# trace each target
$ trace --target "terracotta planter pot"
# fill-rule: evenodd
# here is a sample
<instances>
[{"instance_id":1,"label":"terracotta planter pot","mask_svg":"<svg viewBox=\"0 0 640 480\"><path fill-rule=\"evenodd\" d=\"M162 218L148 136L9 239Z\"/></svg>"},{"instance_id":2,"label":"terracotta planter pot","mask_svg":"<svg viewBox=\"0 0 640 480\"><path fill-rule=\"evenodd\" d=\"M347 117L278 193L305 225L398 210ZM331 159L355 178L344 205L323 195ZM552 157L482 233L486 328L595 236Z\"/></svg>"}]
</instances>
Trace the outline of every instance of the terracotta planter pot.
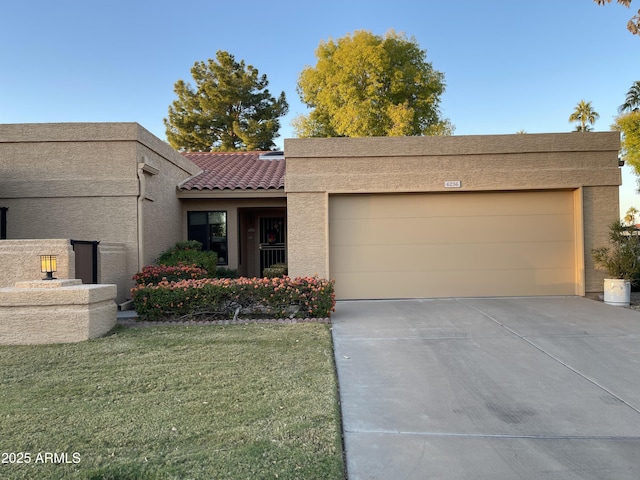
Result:
<instances>
[{"instance_id":1,"label":"terracotta planter pot","mask_svg":"<svg viewBox=\"0 0 640 480\"><path fill-rule=\"evenodd\" d=\"M604 279L604 302L610 305L628 307L630 304L631 286L629 281L621 279Z\"/></svg>"}]
</instances>

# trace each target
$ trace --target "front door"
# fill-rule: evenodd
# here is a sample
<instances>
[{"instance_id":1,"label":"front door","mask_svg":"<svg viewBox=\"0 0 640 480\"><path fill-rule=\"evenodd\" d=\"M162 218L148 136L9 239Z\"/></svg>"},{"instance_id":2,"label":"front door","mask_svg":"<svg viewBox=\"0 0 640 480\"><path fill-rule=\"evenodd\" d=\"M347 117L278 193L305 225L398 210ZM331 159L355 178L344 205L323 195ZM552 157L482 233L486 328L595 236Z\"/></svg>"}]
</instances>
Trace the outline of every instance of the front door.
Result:
<instances>
[{"instance_id":1,"label":"front door","mask_svg":"<svg viewBox=\"0 0 640 480\"><path fill-rule=\"evenodd\" d=\"M252 277L263 277L264 269L276 263L286 263L287 259L286 247L287 235L286 208L270 207L263 208L258 207L254 208L238 208L238 224L239 234L238 257L238 272L241 276Z\"/></svg>"},{"instance_id":2,"label":"front door","mask_svg":"<svg viewBox=\"0 0 640 480\"><path fill-rule=\"evenodd\" d=\"M259 228L260 276L262 276L265 268L268 268L274 264L287 262L286 255L286 222L284 216L271 216L267 217L260 217Z\"/></svg>"}]
</instances>

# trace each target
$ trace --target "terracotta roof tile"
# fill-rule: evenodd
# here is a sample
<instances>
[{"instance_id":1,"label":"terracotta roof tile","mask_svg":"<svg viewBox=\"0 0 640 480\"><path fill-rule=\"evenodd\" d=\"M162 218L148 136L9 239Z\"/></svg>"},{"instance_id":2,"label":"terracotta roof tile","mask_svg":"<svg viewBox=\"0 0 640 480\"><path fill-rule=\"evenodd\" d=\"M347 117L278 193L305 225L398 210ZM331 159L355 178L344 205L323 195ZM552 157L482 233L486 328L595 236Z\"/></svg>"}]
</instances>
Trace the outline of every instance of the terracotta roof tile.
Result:
<instances>
[{"instance_id":1,"label":"terracotta roof tile","mask_svg":"<svg viewBox=\"0 0 640 480\"><path fill-rule=\"evenodd\" d=\"M187 180L179 188L183 190L220 190L229 189L233 190L242 189L284 189L285 159L260 160L260 155L269 152L191 152L182 154L201 168L203 172Z\"/></svg>"}]
</instances>

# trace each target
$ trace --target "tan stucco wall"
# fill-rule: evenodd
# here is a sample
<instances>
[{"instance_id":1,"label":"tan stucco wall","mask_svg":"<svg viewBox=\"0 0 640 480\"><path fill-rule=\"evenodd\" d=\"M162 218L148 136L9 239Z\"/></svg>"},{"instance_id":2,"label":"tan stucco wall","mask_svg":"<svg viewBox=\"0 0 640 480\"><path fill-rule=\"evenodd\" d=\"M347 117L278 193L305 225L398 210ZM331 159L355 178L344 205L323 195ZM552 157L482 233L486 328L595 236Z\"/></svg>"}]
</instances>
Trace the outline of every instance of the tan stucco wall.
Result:
<instances>
[{"instance_id":1,"label":"tan stucco wall","mask_svg":"<svg viewBox=\"0 0 640 480\"><path fill-rule=\"evenodd\" d=\"M117 243L101 242L98 246L98 283L104 284L108 283L117 285L117 295L118 303L122 303L124 299L130 298L129 293L133 283L130 265L136 260L130 258L129 251L126 244L122 243Z\"/></svg>"},{"instance_id":2,"label":"tan stucco wall","mask_svg":"<svg viewBox=\"0 0 640 480\"><path fill-rule=\"evenodd\" d=\"M145 145L139 144L137 158L158 171L158 173L144 173L144 200L142 206L142 215L144 219L144 252L143 266L152 263L165 250L177 242L183 240L183 221L181 204L176 194L177 185L196 173L201 171L197 168L186 168L182 163L178 164L168 161ZM185 157L170 150L181 159ZM191 175L185 176L185 171L190 171ZM139 163L139 167L143 164Z\"/></svg>"},{"instance_id":3,"label":"tan stucco wall","mask_svg":"<svg viewBox=\"0 0 640 480\"><path fill-rule=\"evenodd\" d=\"M293 277L317 275L323 278L329 278L328 222L328 196L326 192L293 192L288 195L287 215L288 221L288 261L289 275Z\"/></svg>"},{"instance_id":4,"label":"tan stucco wall","mask_svg":"<svg viewBox=\"0 0 640 480\"><path fill-rule=\"evenodd\" d=\"M603 291L603 280L606 276L606 272L596 269L590 252L593 248L609 244L609 226L615 221L619 219L619 196L618 189L607 186L590 186L584 188L583 199L584 241L585 287L586 293Z\"/></svg>"},{"instance_id":5,"label":"tan stucco wall","mask_svg":"<svg viewBox=\"0 0 640 480\"><path fill-rule=\"evenodd\" d=\"M17 282L43 279L47 275L41 272L40 255L56 255L57 271L54 276L61 279L75 278L75 255L69 240L65 239L31 239L27 240L0 240L0 287L14 287Z\"/></svg>"},{"instance_id":6,"label":"tan stucco wall","mask_svg":"<svg viewBox=\"0 0 640 480\"><path fill-rule=\"evenodd\" d=\"M341 193L375 193L488 191L570 189L583 192L584 212L576 212L584 224L584 241L583 260L586 291L602 291L602 273L595 271L589 253L592 247L606 241L607 226L618 217L618 191L622 176L618 164L619 134L615 132L592 132L588 133L496 135L489 136L411 137L308 139L286 139L284 143L287 169L285 190L288 198L289 240L289 272L292 276L330 273L328 262L327 214L327 195ZM445 188L446 181L460 181L460 188Z\"/></svg>"},{"instance_id":7,"label":"tan stucco wall","mask_svg":"<svg viewBox=\"0 0 640 480\"><path fill-rule=\"evenodd\" d=\"M162 250L182 239L180 203L175 194L176 185L198 172L198 167L136 123L74 123L68 124L24 124L0 125L0 206L7 207L7 239L45 238L66 238L122 244L126 260L126 272L117 274L117 278L110 276L110 269L103 267L99 282L118 284L118 303L127 298L132 276L139 270L140 264L150 263ZM147 173L143 173L145 187L144 200L139 204L140 187L138 168L144 162ZM128 278L129 285L122 289L122 278Z\"/></svg>"},{"instance_id":8,"label":"tan stucco wall","mask_svg":"<svg viewBox=\"0 0 640 480\"><path fill-rule=\"evenodd\" d=\"M136 197L130 196L122 197L79 197L57 198L19 198L4 200L0 198L0 203L9 206L10 218L8 233L10 238L40 238L49 234L54 238L68 235L67 239L99 241L98 283L118 284L118 298L120 302L129 297L127 291L131 288L131 278L137 270L137 236ZM108 254L114 250L108 246L114 243L120 245L117 259L112 256L101 258L100 254L106 247ZM65 241L70 245L70 240Z\"/></svg>"}]
</instances>

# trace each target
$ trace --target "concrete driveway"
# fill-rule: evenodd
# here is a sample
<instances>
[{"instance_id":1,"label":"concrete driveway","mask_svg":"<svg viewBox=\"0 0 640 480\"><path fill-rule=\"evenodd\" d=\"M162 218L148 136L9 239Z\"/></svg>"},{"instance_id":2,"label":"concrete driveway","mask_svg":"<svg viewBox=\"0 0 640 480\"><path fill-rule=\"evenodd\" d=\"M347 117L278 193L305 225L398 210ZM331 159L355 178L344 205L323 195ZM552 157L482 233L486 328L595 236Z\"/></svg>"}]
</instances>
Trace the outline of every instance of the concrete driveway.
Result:
<instances>
[{"instance_id":1,"label":"concrete driveway","mask_svg":"<svg viewBox=\"0 0 640 480\"><path fill-rule=\"evenodd\" d=\"M640 479L640 313L579 297L552 297L548 298L507 298L340 302L332 319L349 480L397 479L581 479Z\"/></svg>"}]
</instances>

